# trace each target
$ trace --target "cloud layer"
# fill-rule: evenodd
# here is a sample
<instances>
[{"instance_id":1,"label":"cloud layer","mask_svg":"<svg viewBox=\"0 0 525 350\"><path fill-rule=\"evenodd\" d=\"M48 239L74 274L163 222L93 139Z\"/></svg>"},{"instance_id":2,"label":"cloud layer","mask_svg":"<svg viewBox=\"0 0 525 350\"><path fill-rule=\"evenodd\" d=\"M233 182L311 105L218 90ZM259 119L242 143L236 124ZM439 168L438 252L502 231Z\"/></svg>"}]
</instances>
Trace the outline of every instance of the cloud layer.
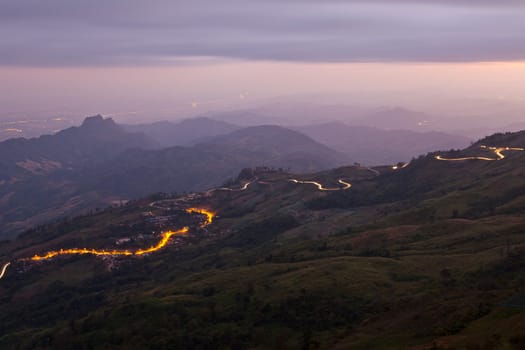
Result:
<instances>
[{"instance_id":1,"label":"cloud layer","mask_svg":"<svg viewBox=\"0 0 525 350\"><path fill-rule=\"evenodd\" d=\"M525 59L525 7L522 0L495 1L491 0L374 0L362 1L322 0L194 0L190 1L168 0L5 0L0 3L0 65L37 66L150 65L194 62L198 58L324 62L378 61L382 62L423 61L501 61Z\"/></svg>"}]
</instances>

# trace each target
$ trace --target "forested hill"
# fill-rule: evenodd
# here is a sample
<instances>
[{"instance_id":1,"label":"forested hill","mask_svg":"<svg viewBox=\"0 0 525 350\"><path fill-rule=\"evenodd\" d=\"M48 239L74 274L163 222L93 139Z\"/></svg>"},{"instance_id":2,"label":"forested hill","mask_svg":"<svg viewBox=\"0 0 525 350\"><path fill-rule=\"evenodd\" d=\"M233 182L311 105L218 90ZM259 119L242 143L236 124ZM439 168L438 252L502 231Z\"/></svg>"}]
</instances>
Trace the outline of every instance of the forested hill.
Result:
<instances>
[{"instance_id":1,"label":"forested hill","mask_svg":"<svg viewBox=\"0 0 525 350\"><path fill-rule=\"evenodd\" d=\"M525 334L519 324L525 322L524 286L525 274L525 189L525 155L519 135L501 133L459 152L435 152L395 167L344 167L322 172L297 174L265 168L244 170L228 187L182 196L159 194L119 207L28 231L16 240L0 244L1 260L12 262L0 283L0 345L4 348L96 348L138 349L147 348L208 348L313 349L478 349L482 348L521 349L525 344ZM161 233L188 227L187 234L176 236L160 250L141 256L120 255L99 257L66 253L68 248L79 248L136 252L156 244ZM22 259L36 255L47 257L35 262ZM44 253L66 249L56 256Z\"/></svg>"}]
</instances>

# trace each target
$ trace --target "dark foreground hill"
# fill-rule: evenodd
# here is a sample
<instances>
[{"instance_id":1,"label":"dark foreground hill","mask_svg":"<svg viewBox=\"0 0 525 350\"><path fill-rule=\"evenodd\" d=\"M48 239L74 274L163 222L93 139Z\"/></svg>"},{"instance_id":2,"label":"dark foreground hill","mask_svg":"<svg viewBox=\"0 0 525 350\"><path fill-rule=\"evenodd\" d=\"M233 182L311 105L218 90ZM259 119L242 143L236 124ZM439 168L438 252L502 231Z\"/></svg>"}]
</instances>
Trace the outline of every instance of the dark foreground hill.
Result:
<instances>
[{"instance_id":1,"label":"dark foreground hill","mask_svg":"<svg viewBox=\"0 0 525 350\"><path fill-rule=\"evenodd\" d=\"M347 167L318 173L295 175L280 171L244 171L236 184L229 189L175 198L160 195L62 223L35 228L14 241L0 244L1 262L13 261L5 277L0 280L0 347L8 349L82 349L207 348L255 349L522 349L525 345L525 235L525 151L502 151L506 158L499 160L437 160L436 156L449 159L473 157L498 158L494 151L479 146L524 147L523 133L495 135L460 152L435 153L420 157L404 168L380 167L375 168ZM61 248L84 247L132 250L153 245L160 230L176 229L189 224L190 234L178 238L161 251L140 257L63 256L36 264L15 260ZM184 210L190 207L206 208L217 213L211 225L198 228ZM243 187L248 178L255 181Z\"/></svg>"},{"instance_id":2,"label":"dark foreground hill","mask_svg":"<svg viewBox=\"0 0 525 350\"><path fill-rule=\"evenodd\" d=\"M334 167L345 163L347 158L294 131L278 127L248 128L215 138L191 147L176 147L160 149L156 141L141 133L129 133L109 119L98 116L89 118L79 127L67 129L55 135L43 136L37 139L16 139L0 143L0 238L15 234L33 225L84 212L159 191L178 192L201 190L217 185L236 175L242 168L259 165L274 167L287 167L299 171L312 171ZM204 127L209 121L193 121Z\"/></svg>"}]
</instances>

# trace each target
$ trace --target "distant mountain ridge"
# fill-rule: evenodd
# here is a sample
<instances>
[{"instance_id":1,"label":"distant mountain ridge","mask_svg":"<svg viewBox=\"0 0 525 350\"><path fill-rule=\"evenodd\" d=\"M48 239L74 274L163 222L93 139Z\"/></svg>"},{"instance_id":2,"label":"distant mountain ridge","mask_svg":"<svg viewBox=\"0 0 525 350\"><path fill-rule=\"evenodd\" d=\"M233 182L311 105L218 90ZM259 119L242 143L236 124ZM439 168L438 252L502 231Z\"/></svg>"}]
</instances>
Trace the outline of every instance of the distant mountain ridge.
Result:
<instances>
[{"instance_id":1,"label":"distant mountain ridge","mask_svg":"<svg viewBox=\"0 0 525 350\"><path fill-rule=\"evenodd\" d=\"M208 138L229 133L240 128L240 127L232 124L204 117L197 117L183 120L179 122L162 121L149 124L123 125L124 129L129 132L140 132L155 140L161 147L184 146L191 145Z\"/></svg>"},{"instance_id":2,"label":"distant mountain ridge","mask_svg":"<svg viewBox=\"0 0 525 350\"><path fill-rule=\"evenodd\" d=\"M27 139L20 138L7 140L0 143L0 180L8 181L14 176L34 173L29 165L32 165L34 169L38 168L71 169L87 166L110 159L126 149L135 148L153 148L158 147L155 141L141 133L128 133L118 125L110 118L104 119L101 115L85 118L81 126L68 128L53 135L44 135L37 138Z\"/></svg>"},{"instance_id":3,"label":"distant mountain ridge","mask_svg":"<svg viewBox=\"0 0 525 350\"><path fill-rule=\"evenodd\" d=\"M313 171L321 169L325 169L350 162L352 160L343 154L328 147L299 132L283 127L272 125L264 125L262 126L247 127L223 136L218 136L196 146L198 148L211 148L223 150L225 152L232 149L240 149L251 152L265 154L268 158L260 160L274 166L276 165L286 168L294 168L294 164L297 171ZM297 161L300 161L301 166L297 166ZM295 158L295 162L290 160Z\"/></svg>"},{"instance_id":4,"label":"distant mountain ridge","mask_svg":"<svg viewBox=\"0 0 525 350\"><path fill-rule=\"evenodd\" d=\"M237 174L242 168L261 165L288 168L298 171L314 171L342 165L347 160L342 155L294 131L279 127L258 127L239 130L229 134L211 136L217 132L224 133L234 126L206 119L190 120L176 126L180 133L192 126L199 125L203 130L210 123L208 132L194 133L183 141L196 142L198 137L202 137L208 140L191 147L176 146L162 149L157 141L143 133L130 133L110 119L97 116L87 118L81 126L67 129L56 134L28 140L22 139L10 140L0 144L2 171L0 175L0 228L4 235L17 233L33 225L68 215L74 215L93 207L103 207L116 200L134 198L161 191L168 192L197 191L218 185Z\"/></svg>"},{"instance_id":5,"label":"distant mountain ridge","mask_svg":"<svg viewBox=\"0 0 525 350\"><path fill-rule=\"evenodd\" d=\"M242 168L257 166L279 167L296 172L316 172L356 161L365 164L395 163L435 149L463 148L470 141L439 133L419 133L361 127L352 127L337 123L330 123L292 129L269 125L240 128L234 125L203 118L171 124L142 125L132 134L111 119L96 116L87 118L81 126L69 128L54 135L48 135L33 139L14 139L0 143L0 229L3 236L16 234L31 226L65 216L77 214L96 207L103 207L114 201L135 198L157 192L177 192L206 190L236 176ZM187 136L165 140L153 137L163 126L182 136L186 130ZM161 148L164 142L186 142L190 145ZM495 136L494 144L503 137L510 138L515 136L504 134ZM149 135L141 129L152 130ZM197 125L197 132L189 133Z\"/></svg>"},{"instance_id":6,"label":"distant mountain ridge","mask_svg":"<svg viewBox=\"0 0 525 350\"><path fill-rule=\"evenodd\" d=\"M376 165L393 164L400 161L407 161L416 156L437 150L446 150L466 147L471 143L471 139L461 136L438 132L417 132L406 130L385 130L373 127L363 126L352 126L336 122L294 128L317 141L324 144L333 149L346 154L349 159L368 165Z\"/></svg>"},{"instance_id":7,"label":"distant mountain ridge","mask_svg":"<svg viewBox=\"0 0 525 350\"><path fill-rule=\"evenodd\" d=\"M518 146L525 147L525 129L520 131L514 132L496 133L492 135L486 137L476 142L473 146L482 145L490 146L513 147Z\"/></svg>"},{"instance_id":8,"label":"distant mountain ridge","mask_svg":"<svg viewBox=\"0 0 525 350\"><path fill-rule=\"evenodd\" d=\"M227 179L235 177L241 168L260 166L279 167L301 172L314 171L332 168L349 162L345 156L297 132L278 126L260 126L240 129L229 134L216 137L191 147L176 146L160 150L130 150L121 154L108 164L95 168L89 177L96 181L89 181L90 190L101 189L123 196L141 196L160 191L199 191L219 184Z\"/></svg>"}]
</instances>

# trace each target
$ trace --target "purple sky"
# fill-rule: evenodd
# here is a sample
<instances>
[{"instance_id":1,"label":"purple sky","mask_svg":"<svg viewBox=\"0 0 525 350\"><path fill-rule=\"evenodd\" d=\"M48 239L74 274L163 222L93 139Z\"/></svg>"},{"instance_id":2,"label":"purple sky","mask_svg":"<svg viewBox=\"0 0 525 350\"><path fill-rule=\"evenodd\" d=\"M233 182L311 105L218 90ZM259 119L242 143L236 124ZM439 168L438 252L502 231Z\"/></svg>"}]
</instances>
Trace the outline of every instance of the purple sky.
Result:
<instances>
[{"instance_id":1,"label":"purple sky","mask_svg":"<svg viewBox=\"0 0 525 350\"><path fill-rule=\"evenodd\" d=\"M36 109L60 110L58 104L85 114L88 106L101 112L125 109L139 103L143 108L172 108L174 104L189 106L192 101L211 101L229 96L234 99L243 94L265 97L282 94L384 89L439 89L448 91L455 89L447 84L447 79L458 80L457 75L468 65L476 66L476 74L466 73L473 85L461 80L454 82L462 92L472 90L484 96L505 97L508 93L518 95L516 79L523 79L525 55L525 2L517 0L233 0L1 0L0 6L0 113ZM359 66L364 63L379 64L384 75L376 76L374 68ZM502 71L490 66L479 66L479 62L498 62ZM436 71L424 67L431 63ZM286 84L278 79L285 76Z\"/></svg>"},{"instance_id":2,"label":"purple sky","mask_svg":"<svg viewBox=\"0 0 525 350\"><path fill-rule=\"evenodd\" d=\"M340 62L353 61L495 61L520 60L525 58L525 5L524 1L436 0L368 0L364 1L340 0L191 0L3 0L0 4L0 64L34 66L82 66L86 65L159 64L184 62L195 57L220 57L257 60L316 61Z\"/></svg>"}]
</instances>

